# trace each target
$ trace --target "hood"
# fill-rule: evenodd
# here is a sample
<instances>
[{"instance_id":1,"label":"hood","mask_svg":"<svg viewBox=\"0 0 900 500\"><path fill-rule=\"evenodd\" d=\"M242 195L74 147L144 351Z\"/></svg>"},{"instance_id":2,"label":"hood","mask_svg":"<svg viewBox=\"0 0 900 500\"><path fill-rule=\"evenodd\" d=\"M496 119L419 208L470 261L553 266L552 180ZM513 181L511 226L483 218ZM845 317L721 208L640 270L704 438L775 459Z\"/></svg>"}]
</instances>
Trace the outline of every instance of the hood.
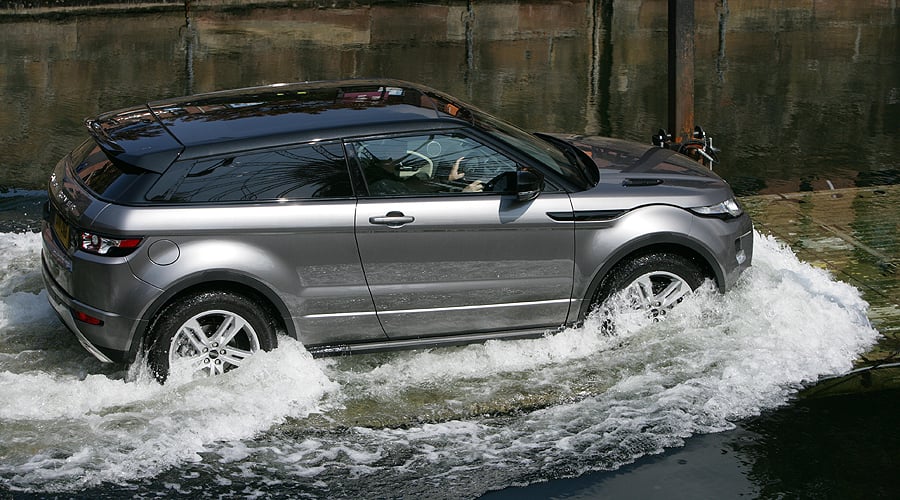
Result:
<instances>
[{"instance_id":1,"label":"hood","mask_svg":"<svg viewBox=\"0 0 900 500\"><path fill-rule=\"evenodd\" d=\"M671 150L625 140L594 136L553 134L555 138L568 142L586 154L596 166L600 181L583 195L593 198L600 194L606 203L614 204L618 208L628 209L646 204L663 203L684 207L696 207L722 202L734 196L727 183L712 171L686 156Z\"/></svg>"},{"instance_id":2,"label":"hood","mask_svg":"<svg viewBox=\"0 0 900 500\"><path fill-rule=\"evenodd\" d=\"M595 136L569 135L556 135L556 137L572 144L589 156L599 169L601 177L607 176L668 179L673 181L684 180L722 180L710 170L690 158L668 149L647 145L625 140Z\"/></svg>"}]
</instances>

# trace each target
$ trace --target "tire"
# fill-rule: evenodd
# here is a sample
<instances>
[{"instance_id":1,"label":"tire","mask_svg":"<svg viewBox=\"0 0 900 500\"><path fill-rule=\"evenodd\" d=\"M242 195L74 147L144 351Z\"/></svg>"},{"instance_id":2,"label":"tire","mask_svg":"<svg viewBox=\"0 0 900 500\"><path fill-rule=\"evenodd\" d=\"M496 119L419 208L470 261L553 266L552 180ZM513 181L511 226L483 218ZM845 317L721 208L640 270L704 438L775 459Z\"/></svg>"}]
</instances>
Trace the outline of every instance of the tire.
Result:
<instances>
[{"instance_id":1,"label":"tire","mask_svg":"<svg viewBox=\"0 0 900 500\"><path fill-rule=\"evenodd\" d=\"M193 375L209 376L222 374L238 367L250 356L261 350L269 351L278 346L273 321L259 305L246 297L235 293L223 291L205 291L180 299L163 309L157 317L150 330L150 343L147 354L148 366L159 383L165 383L175 362L194 371Z\"/></svg>"},{"instance_id":2,"label":"tire","mask_svg":"<svg viewBox=\"0 0 900 500\"><path fill-rule=\"evenodd\" d=\"M601 305L601 310L608 315L614 305L633 310L643 310L647 316L655 320L661 319L672 308L700 286L707 277L695 261L677 254L667 253L649 253L618 264L603 280L592 303L592 310ZM617 301L615 305L607 303L610 299Z\"/></svg>"}]
</instances>

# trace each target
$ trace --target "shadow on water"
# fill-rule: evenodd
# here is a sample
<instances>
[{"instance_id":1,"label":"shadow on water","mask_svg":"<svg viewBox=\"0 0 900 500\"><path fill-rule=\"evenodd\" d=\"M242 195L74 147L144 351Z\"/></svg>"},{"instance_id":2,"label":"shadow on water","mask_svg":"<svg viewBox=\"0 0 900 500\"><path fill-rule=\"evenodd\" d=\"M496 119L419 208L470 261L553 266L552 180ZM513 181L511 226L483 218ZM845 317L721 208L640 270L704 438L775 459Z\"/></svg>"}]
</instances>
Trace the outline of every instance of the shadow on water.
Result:
<instances>
[{"instance_id":1,"label":"shadow on water","mask_svg":"<svg viewBox=\"0 0 900 500\"><path fill-rule=\"evenodd\" d=\"M484 500L498 500L522 498L565 498L578 499L601 498L684 499L709 498L894 498L897 490L895 450L900 446L900 434L873 430L893 428L896 417L895 410L900 404L900 391L892 391L799 401L786 408L770 411L742 422L732 431L693 437L682 447L669 450L658 456L646 457L612 472L594 472L577 478L554 480L524 488L511 488L483 495Z\"/></svg>"}]
</instances>

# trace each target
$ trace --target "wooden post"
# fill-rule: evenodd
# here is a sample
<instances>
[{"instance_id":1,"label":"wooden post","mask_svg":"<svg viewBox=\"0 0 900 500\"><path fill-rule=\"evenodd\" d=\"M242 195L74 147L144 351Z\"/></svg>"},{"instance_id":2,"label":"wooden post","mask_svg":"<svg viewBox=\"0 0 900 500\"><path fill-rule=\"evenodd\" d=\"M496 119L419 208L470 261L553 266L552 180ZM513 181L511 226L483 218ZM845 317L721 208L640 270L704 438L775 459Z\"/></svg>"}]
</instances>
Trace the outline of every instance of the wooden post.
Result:
<instances>
[{"instance_id":1,"label":"wooden post","mask_svg":"<svg viewBox=\"0 0 900 500\"><path fill-rule=\"evenodd\" d=\"M668 98L669 118L668 129L676 142L680 142L684 136L690 137L694 126L694 55L695 51L694 36L694 0L668 0Z\"/></svg>"}]
</instances>

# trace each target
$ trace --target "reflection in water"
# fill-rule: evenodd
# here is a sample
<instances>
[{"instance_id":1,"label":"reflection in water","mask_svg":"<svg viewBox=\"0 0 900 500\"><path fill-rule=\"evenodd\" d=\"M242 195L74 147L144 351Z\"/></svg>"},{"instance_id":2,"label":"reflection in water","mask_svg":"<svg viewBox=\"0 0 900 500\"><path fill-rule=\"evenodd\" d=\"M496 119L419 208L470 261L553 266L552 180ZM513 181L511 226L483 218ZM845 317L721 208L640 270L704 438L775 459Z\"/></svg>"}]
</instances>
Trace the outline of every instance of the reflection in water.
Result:
<instances>
[{"instance_id":1,"label":"reflection in water","mask_svg":"<svg viewBox=\"0 0 900 500\"><path fill-rule=\"evenodd\" d=\"M684 447L669 450L658 456L644 457L613 472L598 472L571 479L554 480L524 488L512 488L483 496L485 500L512 500L520 498L638 498L646 500L715 498L896 498L896 450L900 444L900 433L889 431L895 427L896 409L900 403L900 392L895 390L874 395L870 394L802 401L741 423L732 431L693 437Z\"/></svg>"},{"instance_id":2,"label":"reflection in water","mask_svg":"<svg viewBox=\"0 0 900 500\"><path fill-rule=\"evenodd\" d=\"M40 188L54 163L81 140L81 119L103 111L174 95L287 81L382 76L418 81L457 95L529 129L610 135L648 142L650 133L666 123L666 1L476 2L362 6L354 8L264 8L233 11L194 11L186 24L182 11L112 17L89 15L51 20L6 18L0 37L0 94L4 99L0 111L0 187ZM723 149L719 171L742 194L827 187L897 181L900 144L895 139L900 126L896 7L877 2L846 6L842 3L780 2L776 9L767 1L697 0L695 115Z\"/></svg>"},{"instance_id":3,"label":"reflection in water","mask_svg":"<svg viewBox=\"0 0 900 500\"><path fill-rule=\"evenodd\" d=\"M697 295L666 323L638 325L614 339L589 326L543 339L316 361L290 340L231 376L159 387L138 370L127 374L94 361L56 320L41 290L38 236L3 232L0 268L0 396L10 403L0 406L0 497L14 487L87 496L168 495L474 496L488 489L608 469L683 443L688 436L714 432L791 400L800 387L824 375L847 371L853 358L876 340L857 291L802 263L769 239L760 241L755 266L738 288L723 298L710 292ZM7 22L0 31L0 187L40 189L56 160L82 140L81 119L103 111L167 96L284 81L384 75L419 81L458 95L530 129L598 133L647 141L649 133L665 122L664 1L468 2L464 4L369 6L347 9L262 9L233 12L197 12L186 25L180 13ZM806 2L698 0L696 113L725 149L720 173L746 192L871 182L896 181L900 155L895 10L884 5ZM737 449L756 485L769 496L885 491L835 487L829 470L858 470L865 489L865 472L891 471L893 455L871 455L896 448L896 434L868 449L854 442L847 452L866 456L866 464L845 460L843 442L877 426L847 417L885 413L881 398L874 406L861 401L840 416L818 401L746 426L753 435ZM21 190L3 198L4 229L35 225L43 195ZM870 227L861 208L856 223Z\"/></svg>"},{"instance_id":4,"label":"reflection in water","mask_svg":"<svg viewBox=\"0 0 900 500\"><path fill-rule=\"evenodd\" d=\"M897 405L900 401L900 392L893 390L878 395L864 394L843 397L836 401L828 398L801 402L794 407L771 414L764 419L753 419L744 426L745 432L741 439L731 440L735 450L750 466L749 476L760 488L760 498L792 497L801 492L807 498L890 498L896 496L896 456L894 452L900 444L900 433L886 432L895 426Z\"/></svg>"},{"instance_id":5,"label":"reflection in water","mask_svg":"<svg viewBox=\"0 0 900 500\"><path fill-rule=\"evenodd\" d=\"M590 83L586 108L585 130L591 130L600 135L611 135L611 126L609 118L610 86L610 79L612 75L613 63L612 27L613 5L613 0L591 0L591 33Z\"/></svg>"},{"instance_id":6,"label":"reflection in water","mask_svg":"<svg viewBox=\"0 0 900 500\"><path fill-rule=\"evenodd\" d=\"M718 49L716 61L716 72L720 84L725 83L725 76L727 68L726 46L727 34L727 21L730 13L728 5L728 0L718 0L716 6L716 10L718 17L718 35L719 33Z\"/></svg>"},{"instance_id":7,"label":"reflection in water","mask_svg":"<svg viewBox=\"0 0 900 500\"><path fill-rule=\"evenodd\" d=\"M198 34L192 23L187 11L186 12L185 22L180 31L183 40L184 60L184 79L185 83L183 95L194 95L194 51L199 42ZM190 5L186 1L185 6Z\"/></svg>"}]
</instances>

